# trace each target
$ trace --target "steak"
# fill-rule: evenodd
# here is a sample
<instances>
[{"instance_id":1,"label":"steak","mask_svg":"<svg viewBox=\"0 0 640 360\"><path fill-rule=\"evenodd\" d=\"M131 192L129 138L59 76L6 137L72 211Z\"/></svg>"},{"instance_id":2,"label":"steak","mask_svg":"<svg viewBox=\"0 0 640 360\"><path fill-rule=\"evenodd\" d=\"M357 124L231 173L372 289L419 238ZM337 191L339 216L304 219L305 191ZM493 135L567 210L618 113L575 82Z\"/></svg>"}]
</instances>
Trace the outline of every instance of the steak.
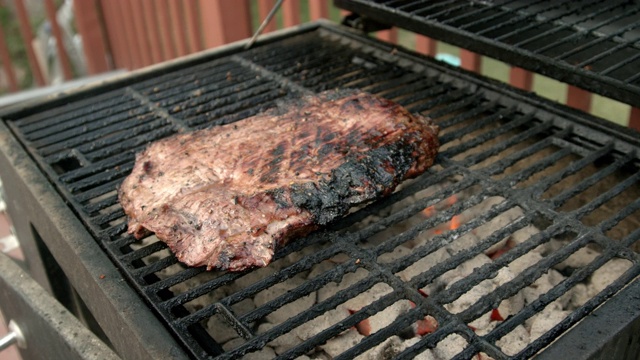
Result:
<instances>
[{"instance_id":1,"label":"steak","mask_svg":"<svg viewBox=\"0 0 640 360\"><path fill-rule=\"evenodd\" d=\"M402 180L418 176L433 164L439 145L437 137L438 127L430 120L419 115L413 115L396 103L360 91L344 90L286 100L276 108L235 123L177 135L153 143L136 156L136 162L132 171L119 188L119 200L129 218L128 231L139 239L152 232L170 248L180 261L188 265L236 271L269 265L276 248L284 245L293 238L305 235L343 215L353 206L390 194Z\"/></svg>"}]
</instances>

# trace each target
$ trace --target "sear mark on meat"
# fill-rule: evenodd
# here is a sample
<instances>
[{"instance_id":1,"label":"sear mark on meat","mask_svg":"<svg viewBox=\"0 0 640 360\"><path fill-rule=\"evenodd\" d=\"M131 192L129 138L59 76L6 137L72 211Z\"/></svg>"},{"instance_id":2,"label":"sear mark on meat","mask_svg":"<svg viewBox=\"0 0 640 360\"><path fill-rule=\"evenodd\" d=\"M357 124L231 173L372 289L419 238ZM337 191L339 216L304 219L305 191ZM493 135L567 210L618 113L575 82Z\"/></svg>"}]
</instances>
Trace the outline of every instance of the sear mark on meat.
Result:
<instances>
[{"instance_id":1,"label":"sear mark on meat","mask_svg":"<svg viewBox=\"0 0 640 360\"><path fill-rule=\"evenodd\" d=\"M412 114L396 103L359 91L326 91L319 95L292 99L265 113L231 124L174 136L155 142L137 156L134 168L119 189L120 202L129 218L128 230L139 239L151 231L169 246L180 261L188 265L236 271L269 265L276 247L285 245L290 239L305 235L347 213L350 207L390 194L402 180L418 176L433 164L439 145L437 137L438 129L428 118Z\"/></svg>"}]
</instances>

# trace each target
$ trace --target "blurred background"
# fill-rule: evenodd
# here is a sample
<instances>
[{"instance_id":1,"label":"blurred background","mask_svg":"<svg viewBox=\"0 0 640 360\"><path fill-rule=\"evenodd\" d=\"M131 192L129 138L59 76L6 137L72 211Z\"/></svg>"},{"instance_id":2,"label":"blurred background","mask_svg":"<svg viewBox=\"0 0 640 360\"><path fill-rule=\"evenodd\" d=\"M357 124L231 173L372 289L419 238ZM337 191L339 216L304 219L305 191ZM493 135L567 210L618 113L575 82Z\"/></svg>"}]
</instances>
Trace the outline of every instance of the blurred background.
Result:
<instances>
[{"instance_id":1,"label":"blurred background","mask_svg":"<svg viewBox=\"0 0 640 360\"><path fill-rule=\"evenodd\" d=\"M64 89L105 77L139 68L250 37L277 1L270 0L0 0L0 106ZM550 99L590 113L621 125L640 129L639 115L629 105L573 87L541 75L529 73L490 58L477 55L440 41L436 42L405 30L391 29L371 35L444 61L536 93ZM263 33L322 18L338 22L346 15L328 0L287 0Z\"/></svg>"}]
</instances>

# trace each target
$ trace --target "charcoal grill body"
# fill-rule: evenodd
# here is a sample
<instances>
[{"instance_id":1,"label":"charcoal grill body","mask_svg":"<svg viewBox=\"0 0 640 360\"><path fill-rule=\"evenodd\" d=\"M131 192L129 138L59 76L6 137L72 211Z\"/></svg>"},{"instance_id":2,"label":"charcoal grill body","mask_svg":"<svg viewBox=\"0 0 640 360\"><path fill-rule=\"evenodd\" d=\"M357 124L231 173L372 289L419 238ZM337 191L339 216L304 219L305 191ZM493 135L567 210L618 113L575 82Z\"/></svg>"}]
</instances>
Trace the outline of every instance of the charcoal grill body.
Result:
<instances>
[{"instance_id":1,"label":"charcoal grill body","mask_svg":"<svg viewBox=\"0 0 640 360\"><path fill-rule=\"evenodd\" d=\"M28 259L31 275L63 301L72 287L84 304L75 306L80 317L86 304L88 324L93 317L118 354L126 358L232 358L255 350L273 339L274 333L254 334L248 324L269 311L259 308L248 314L235 314L231 305L257 290L286 279L339 252L352 259L316 280L320 286L362 267L370 272L371 282L385 281L395 292L367 310L374 312L401 298L420 305L393 326L349 350L344 357L356 356L427 313L437 315L443 324L438 331L402 355L410 358L449 334L461 334L468 342L463 358L482 350L496 358L506 358L493 343L500 333L493 333L493 339L476 336L462 320L444 312L435 299L424 299L414 287L433 273L411 283L402 282L393 273L404 264L378 264L374 250L358 247L367 230L343 236L339 230L358 218L379 210L417 188L411 188L339 221L327 230L298 241L276 254L276 260L311 244L324 244L323 250L302 262L233 295L235 300L224 299L189 314L182 305L224 284L240 279L244 274L221 274L206 284L177 295L169 288L202 273L203 269L185 269L163 280L156 273L177 263L173 255L150 261L144 260L166 248L160 241L137 249L136 240L126 234L126 223L114 190L131 169L134 157L146 144L174 133L232 122L256 114L288 94L305 94L348 85L395 98L414 112L429 111L434 118L451 113L457 114L439 124L444 128L456 124L477 111L492 113L477 122L477 127L502 119L508 128L522 128L522 134L507 141L512 143L540 135L534 147L551 144L584 159L604 157L630 166L637 166L640 137L636 133L483 78L362 36L359 32L322 21L267 35L253 49L244 51L240 43L160 65L106 83L44 101L17 106L0 113L0 173L7 191L8 209ZM453 161L453 157L502 132L496 128L473 141L443 151L437 161L443 170L431 170L416 186L426 185L452 173L466 179L458 185L476 184L485 190L451 211L459 210L484 196L499 194L509 200L504 206L520 206L528 215L519 222L524 226L540 216L553 223L548 234L568 228L580 235L573 249L592 239L602 246L606 257L624 257L634 265L608 289L520 355L530 357L584 317L588 328L578 326L551 346L550 354L560 346L578 346L584 357L606 355L615 342L628 341L637 345L640 308L636 300L640 294L638 255L601 234L599 229L581 224L572 214L560 214L535 198L535 191L515 189L508 181L495 181L484 172L469 168L488 152ZM248 341L226 353L203 329L200 322L218 314ZM286 355L298 356L327 340L320 337L290 349ZM358 323L366 314L360 312L330 330L335 335ZM292 328L318 315L318 311L294 315L284 326ZM478 303L474 312L479 313L491 308L508 289ZM481 268L470 282L494 275L498 265ZM402 217L438 200L434 197L403 211ZM528 317L554 298L549 296L523 314ZM442 135L443 144L473 129L474 125L455 134ZM527 251L526 246L502 258L505 263ZM438 239L447 242L465 231L464 227ZM337 304L360 291L356 288L334 300ZM553 262L570 255L569 249L550 257ZM520 155L516 155L491 167L496 171ZM517 182L539 168L531 168L511 180ZM289 292L291 297L307 295L309 288ZM458 258L459 262L475 255L471 251ZM624 241L635 243L638 230ZM608 330L605 334L592 333L595 327ZM588 315L599 305L600 316ZM531 273L543 273L547 268L540 266ZM621 318L619 302L627 305ZM59 284L62 273L69 285ZM439 268L458 266L454 261ZM548 239L541 235L535 241Z\"/></svg>"}]
</instances>

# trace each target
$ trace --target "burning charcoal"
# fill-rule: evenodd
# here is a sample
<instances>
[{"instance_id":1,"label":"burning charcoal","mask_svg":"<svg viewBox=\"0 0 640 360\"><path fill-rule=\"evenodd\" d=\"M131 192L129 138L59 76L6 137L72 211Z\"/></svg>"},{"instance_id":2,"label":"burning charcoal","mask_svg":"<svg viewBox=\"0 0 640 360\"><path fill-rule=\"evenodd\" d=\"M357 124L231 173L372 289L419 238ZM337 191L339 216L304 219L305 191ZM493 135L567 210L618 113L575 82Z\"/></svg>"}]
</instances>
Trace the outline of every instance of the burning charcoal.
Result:
<instances>
[{"instance_id":1,"label":"burning charcoal","mask_svg":"<svg viewBox=\"0 0 640 360\"><path fill-rule=\"evenodd\" d=\"M318 302L324 301L334 295L338 292L345 289L359 281L367 276L367 271L363 269L359 269L353 273L348 273L343 276L342 281L337 284L332 282L321 288L317 291L318 295Z\"/></svg>"},{"instance_id":2,"label":"burning charcoal","mask_svg":"<svg viewBox=\"0 0 640 360\"><path fill-rule=\"evenodd\" d=\"M536 300L539 296L548 292L552 288L561 282L566 278L554 269L550 269L529 286L524 288L522 292L525 298L525 302L528 304ZM562 296L558 301L562 300L562 302L566 304L570 299L570 291ZM559 301L559 303L562 308L562 304Z\"/></svg>"},{"instance_id":3,"label":"burning charcoal","mask_svg":"<svg viewBox=\"0 0 640 360\"><path fill-rule=\"evenodd\" d=\"M382 263L390 263L408 255L412 253L412 250L407 247L403 245L401 245L394 248L392 252L385 253L379 256L378 261Z\"/></svg>"},{"instance_id":4,"label":"burning charcoal","mask_svg":"<svg viewBox=\"0 0 640 360\"><path fill-rule=\"evenodd\" d=\"M533 225L527 225L513 233L510 237L511 241L514 243L514 247L528 240L532 237L541 231ZM539 247L532 250L532 251L539 252L543 250L543 247Z\"/></svg>"},{"instance_id":5,"label":"burning charcoal","mask_svg":"<svg viewBox=\"0 0 640 360\"><path fill-rule=\"evenodd\" d=\"M273 265L269 267L259 268L244 275L235 280L232 284L234 292L240 291L246 288L264 278L270 277L278 271Z\"/></svg>"},{"instance_id":6,"label":"burning charcoal","mask_svg":"<svg viewBox=\"0 0 640 360\"><path fill-rule=\"evenodd\" d=\"M414 357L414 360L437 360L431 349L425 349L424 351L418 354ZM408 348L414 345L420 341L420 337L413 337L415 338L408 339L404 341L404 345Z\"/></svg>"},{"instance_id":7,"label":"burning charcoal","mask_svg":"<svg viewBox=\"0 0 640 360\"><path fill-rule=\"evenodd\" d=\"M450 255L454 255L459 252L470 248L476 245L480 242L480 238L471 232L470 232L463 235L454 241L454 242L447 246L447 249Z\"/></svg>"},{"instance_id":8,"label":"burning charcoal","mask_svg":"<svg viewBox=\"0 0 640 360\"><path fill-rule=\"evenodd\" d=\"M364 337L356 331L347 331L338 336L334 337L330 339L324 344L319 347L328 354L332 358L334 358L350 348L358 344Z\"/></svg>"},{"instance_id":9,"label":"burning charcoal","mask_svg":"<svg viewBox=\"0 0 640 360\"><path fill-rule=\"evenodd\" d=\"M209 333L217 342L222 344L239 337L239 335L226 321L222 320L220 316L213 315L207 322L207 329Z\"/></svg>"},{"instance_id":10,"label":"burning charcoal","mask_svg":"<svg viewBox=\"0 0 640 360\"><path fill-rule=\"evenodd\" d=\"M497 230L500 229L519 218L524 216L523 212L519 207L515 207L499 214L487 223L473 230L473 233L481 240L482 240L488 237ZM478 208L477 213L480 214L488 212L493 207L503 202L505 199L501 197L491 197L482 202ZM510 237L506 237L485 250L485 254L490 254L505 246L506 242Z\"/></svg>"},{"instance_id":11,"label":"burning charcoal","mask_svg":"<svg viewBox=\"0 0 640 360\"><path fill-rule=\"evenodd\" d=\"M577 269L581 268L587 265L593 261L600 253L588 247L583 247L578 250L574 253L568 258L562 262L553 267L558 270L563 270L568 267L570 268Z\"/></svg>"},{"instance_id":12,"label":"burning charcoal","mask_svg":"<svg viewBox=\"0 0 640 360\"><path fill-rule=\"evenodd\" d=\"M479 268L484 265L493 262L490 258L483 254L478 254L478 255L466 261L461 264L456 268L447 272L436 280L446 283L447 285L453 283L452 278L465 277L469 275Z\"/></svg>"},{"instance_id":13,"label":"burning charcoal","mask_svg":"<svg viewBox=\"0 0 640 360\"><path fill-rule=\"evenodd\" d=\"M392 336L386 340L357 358L357 359L368 360L378 360L395 359L399 353L403 351L414 343L405 342L397 336ZM433 359L433 357L426 357L431 355L428 351L423 354L418 355L415 359Z\"/></svg>"},{"instance_id":14,"label":"burning charcoal","mask_svg":"<svg viewBox=\"0 0 640 360\"><path fill-rule=\"evenodd\" d=\"M306 340L316 335L322 331L342 321L350 315L344 308L340 308L331 310L317 317L294 329L294 333L302 340ZM351 331L357 333L355 330L347 330L343 333Z\"/></svg>"},{"instance_id":15,"label":"burning charcoal","mask_svg":"<svg viewBox=\"0 0 640 360\"><path fill-rule=\"evenodd\" d=\"M530 337L529 333L524 326L519 325L495 343L506 354L512 356L516 354L520 351L530 343Z\"/></svg>"},{"instance_id":16,"label":"burning charcoal","mask_svg":"<svg viewBox=\"0 0 640 360\"><path fill-rule=\"evenodd\" d=\"M226 343L223 344L222 347L225 351L230 351L240 346L245 343L245 340L241 338L238 337L226 342Z\"/></svg>"},{"instance_id":17,"label":"burning charcoal","mask_svg":"<svg viewBox=\"0 0 640 360\"><path fill-rule=\"evenodd\" d=\"M405 281L408 281L414 277L422 273L427 271L434 266L451 257L445 248L440 248L434 252L424 257L417 261L412 265L408 267L404 270L398 273L398 276ZM428 292L432 292L433 285L428 286Z\"/></svg>"},{"instance_id":18,"label":"burning charcoal","mask_svg":"<svg viewBox=\"0 0 640 360\"><path fill-rule=\"evenodd\" d=\"M505 320L508 316L513 315L520 311L524 307L525 301L524 296L522 292L518 292L518 293L502 301L499 305L497 309L500 313ZM503 268L498 271L498 275L493 279L494 284L498 287L509 282L515 278L514 274L507 268Z\"/></svg>"},{"instance_id":19,"label":"burning charcoal","mask_svg":"<svg viewBox=\"0 0 640 360\"><path fill-rule=\"evenodd\" d=\"M588 288L590 296L593 297L603 290L631 267L632 263L627 260L615 258L606 263L594 272L591 277L591 282Z\"/></svg>"},{"instance_id":20,"label":"burning charcoal","mask_svg":"<svg viewBox=\"0 0 640 360\"><path fill-rule=\"evenodd\" d=\"M313 266L307 276L308 279L312 279L331 269L332 269L337 265L331 260L325 260Z\"/></svg>"},{"instance_id":21,"label":"burning charcoal","mask_svg":"<svg viewBox=\"0 0 640 360\"><path fill-rule=\"evenodd\" d=\"M516 276L528 268L532 266L538 262L543 258L539 252L531 251L524 254L513 261L507 267L514 276Z\"/></svg>"},{"instance_id":22,"label":"burning charcoal","mask_svg":"<svg viewBox=\"0 0 640 360\"><path fill-rule=\"evenodd\" d=\"M266 317L268 321L274 324L278 324L285 321L292 316L305 311L313 305L316 301L316 294L314 291L313 293L298 299L279 308L274 312L270 313ZM256 306L262 306L268 302L290 291L303 284L305 280L299 277L295 277L286 282L276 284L271 287L264 290L256 295L254 299Z\"/></svg>"},{"instance_id":23,"label":"burning charcoal","mask_svg":"<svg viewBox=\"0 0 640 360\"><path fill-rule=\"evenodd\" d=\"M567 308L571 310L575 309L585 304L591 297L588 291L588 287L584 284L579 284L575 285L572 289L572 296Z\"/></svg>"},{"instance_id":24,"label":"burning charcoal","mask_svg":"<svg viewBox=\"0 0 640 360\"><path fill-rule=\"evenodd\" d=\"M435 356L439 359L450 359L459 353L463 351L467 344L467 342L459 335L455 334L451 334L438 343L433 352Z\"/></svg>"},{"instance_id":25,"label":"burning charcoal","mask_svg":"<svg viewBox=\"0 0 640 360\"><path fill-rule=\"evenodd\" d=\"M300 343L301 339L296 335L294 329L294 332L288 333L275 339L271 341L268 345L273 348L276 353L280 354L295 346ZM260 334L264 333L272 329L275 325L268 323L262 323L258 328L257 333Z\"/></svg>"},{"instance_id":26,"label":"burning charcoal","mask_svg":"<svg viewBox=\"0 0 640 360\"><path fill-rule=\"evenodd\" d=\"M236 314L245 314L255 309L256 307L253 301L253 300L248 298L241 301L237 303L232 306L233 309Z\"/></svg>"},{"instance_id":27,"label":"burning charcoal","mask_svg":"<svg viewBox=\"0 0 640 360\"><path fill-rule=\"evenodd\" d=\"M249 353L244 355L242 359L245 360L270 360L276 357L276 355L275 351L271 348L267 346L266 346L261 349L255 352Z\"/></svg>"},{"instance_id":28,"label":"burning charcoal","mask_svg":"<svg viewBox=\"0 0 640 360\"><path fill-rule=\"evenodd\" d=\"M427 335L436 331L438 327L438 320L428 314L424 319L419 320L415 323L414 323L413 327L415 327L414 334L421 337Z\"/></svg>"},{"instance_id":29,"label":"burning charcoal","mask_svg":"<svg viewBox=\"0 0 640 360\"><path fill-rule=\"evenodd\" d=\"M485 280L472 288L453 302L445 305L446 309L455 314L462 312L482 298L492 292L495 288L495 284L490 280ZM482 336L489 332L496 325L491 323L490 312L479 317L470 323L471 326L476 329L476 333ZM452 284L465 278L461 276L456 278L452 278L450 284Z\"/></svg>"},{"instance_id":30,"label":"burning charcoal","mask_svg":"<svg viewBox=\"0 0 640 360\"><path fill-rule=\"evenodd\" d=\"M562 310L557 304L553 303L548 306L541 312L535 315L527 321L526 325L531 326L529 331L531 340L535 340L549 330L558 323L569 315L571 311Z\"/></svg>"}]
</instances>

